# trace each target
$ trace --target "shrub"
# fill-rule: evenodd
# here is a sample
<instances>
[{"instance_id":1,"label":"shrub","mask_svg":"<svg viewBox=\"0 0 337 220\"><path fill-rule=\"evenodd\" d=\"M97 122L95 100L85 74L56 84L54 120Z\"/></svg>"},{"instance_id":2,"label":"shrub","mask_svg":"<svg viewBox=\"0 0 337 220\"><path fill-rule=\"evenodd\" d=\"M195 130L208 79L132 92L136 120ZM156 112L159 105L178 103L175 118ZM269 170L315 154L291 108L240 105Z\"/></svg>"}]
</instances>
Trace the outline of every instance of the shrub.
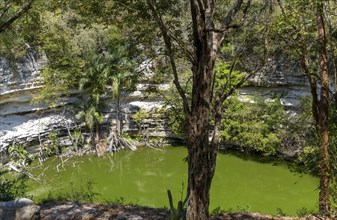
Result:
<instances>
[{"instance_id":1,"label":"shrub","mask_svg":"<svg viewBox=\"0 0 337 220\"><path fill-rule=\"evenodd\" d=\"M49 193L47 197L41 201L41 203L52 202L59 202L72 201L77 203L84 202L93 202L95 197L101 195L98 193L94 192L93 186L94 182L90 180L86 182L86 183L79 186L75 186L75 184L71 182L70 185L70 191L68 192L55 192L57 193L49 192Z\"/></svg>"},{"instance_id":2,"label":"shrub","mask_svg":"<svg viewBox=\"0 0 337 220\"><path fill-rule=\"evenodd\" d=\"M25 175L21 175L17 178L12 180L1 177L0 178L0 201L8 201L13 200L17 198L24 197L26 197L26 192L27 186L24 182L28 179L27 178Z\"/></svg>"},{"instance_id":3,"label":"shrub","mask_svg":"<svg viewBox=\"0 0 337 220\"><path fill-rule=\"evenodd\" d=\"M239 100L237 96L234 96L225 103L226 112L223 116L222 130L221 135L226 145L238 145L243 149L249 151L255 151L260 152L266 155L275 155L282 141L282 132L287 126L289 120L284 108L280 102L279 98L265 100L252 98L250 102L243 102Z\"/></svg>"}]
</instances>

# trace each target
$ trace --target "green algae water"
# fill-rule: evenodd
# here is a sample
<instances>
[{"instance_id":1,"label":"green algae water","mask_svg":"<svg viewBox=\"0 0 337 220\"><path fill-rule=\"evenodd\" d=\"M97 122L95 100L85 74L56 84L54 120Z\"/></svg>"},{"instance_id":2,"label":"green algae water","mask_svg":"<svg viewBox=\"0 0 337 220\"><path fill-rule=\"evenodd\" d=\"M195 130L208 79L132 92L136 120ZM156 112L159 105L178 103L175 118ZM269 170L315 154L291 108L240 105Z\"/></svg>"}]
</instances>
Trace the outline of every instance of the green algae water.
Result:
<instances>
[{"instance_id":1,"label":"green algae water","mask_svg":"<svg viewBox=\"0 0 337 220\"><path fill-rule=\"evenodd\" d=\"M50 159L41 167L34 168L32 172L36 176L40 176L40 181L29 181L30 193L37 203L51 194L55 195L69 193L74 189L85 191L86 184L91 181L94 192L100 194L94 197L94 202L113 202L134 203L154 207L168 207L167 189L171 189L175 205L183 196L186 190L187 180L187 163L183 161L186 156L186 149L181 147L165 148L161 150L145 149L140 149L136 151L121 151L111 156L100 157L88 156L68 159L62 167L60 159ZM231 154L218 154L217 167L212 186L210 211L217 208L229 211L243 211L260 212L268 214L277 214L281 212L290 215L296 215L300 210L317 211L318 193L317 189L319 182L317 178L307 175L290 172L285 164L262 163L247 159L243 159Z\"/></svg>"}]
</instances>

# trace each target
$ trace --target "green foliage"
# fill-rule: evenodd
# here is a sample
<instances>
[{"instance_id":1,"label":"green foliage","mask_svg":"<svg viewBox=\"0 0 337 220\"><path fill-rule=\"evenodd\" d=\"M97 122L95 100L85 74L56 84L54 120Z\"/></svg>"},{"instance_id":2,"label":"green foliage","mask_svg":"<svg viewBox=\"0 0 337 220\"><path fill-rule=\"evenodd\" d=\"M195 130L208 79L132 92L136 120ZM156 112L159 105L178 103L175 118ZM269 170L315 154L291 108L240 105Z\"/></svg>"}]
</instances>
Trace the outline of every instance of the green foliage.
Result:
<instances>
[{"instance_id":1,"label":"green foliage","mask_svg":"<svg viewBox=\"0 0 337 220\"><path fill-rule=\"evenodd\" d=\"M278 215L283 216L287 216L289 215L280 208L276 208L278 209L276 210Z\"/></svg>"},{"instance_id":2,"label":"green foliage","mask_svg":"<svg viewBox=\"0 0 337 220\"><path fill-rule=\"evenodd\" d=\"M269 34L271 39L270 46L274 48L274 54L279 60L286 58L289 64L297 62L304 57L307 59L307 66L311 76L320 81L320 77L317 76L319 65L318 41L317 40L316 1L312 0L290 0L282 3L283 8L277 7L278 10L273 13L272 23ZM334 29L332 27L336 26L336 20L334 17L333 13L337 8L337 4L334 2L326 2L325 6L325 30L327 38L326 39L328 55L332 60L336 53L336 42L333 38L333 33Z\"/></svg>"},{"instance_id":3,"label":"green foliage","mask_svg":"<svg viewBox=\"0 0 337 220\"><path fill-rule=\"evenodd\" d=\"M177 205L177 208L170 208L169 215L169 220L182 220L184 219L182 215L183 212L186 211L183 206L182 201L179 201Z\"/></svg>"},{"instance_id":4,"label":"green foliage","mask_svg":"<svg viewBox=\"0 0 337 220\"><path fill-rule=\"evenodd\" d=\"M70 184L70 191L68 192L57 192L56 194L51 191L46 198L41 201L41 203L54 202L63 202L70 201L78 203L83 202L93 202L95 197L99 196L100 194L95 192L93 187L94 183L93 181L89 181L79 186L75 186L75 185L72 181Z\"/></svg>"},{"instance_id":5,"label":"green foliage","mask_svg":"<svg viewBox=\"0 0 337 220\"><path fill-rule=\"evenodd\" d=\"M79 120L83 120L88 128L92 131L94 128L95 123L96 124L99 124L103 122L103 116L99 113L98 106L93 99L89 99L82 104L81 107L82 110L80 111L76 114L76 118Z\"/></svg>"},{"instance_id":6,"label":"green foliage","mask_svg":"<svg viewBox=\"0 0 337 220\"><path fill-rule=\"evenodd\" d=\"M15 142L10 146L8 148L8 152L9 156L13 161L21 166L25 167L31 160L29 152L26 149L22 144L16 144Z\"/></svg>"},{"instance_id":7,"label":"green foliage","mask_svg":"<svg viewBox=\"0 0 337 220\"><path fill-rule=\"evenodd\" d=\"M337 180L335 176L335 174L331 174L333 175L331 182L331 194L330 198L331 212L334 216L335 215L337 214L337 199L335 195L337 195Z\"/></svg>"},{"instance_id":8,"label":"green foliage","mask_svg":"<svg viewBox=\"0 0 337 220\"><path fill-rule=\"evenodd\" d=\"M73 144L74 149L72 149L76 152L80 152L78 151L83 148L84 144L84 141L82 133L80 129L77 128L69 133L71 134L69 135Z\"/></svg>"},{"instance_id":9,"label":"green foliage","mask_svg":"<svg viewBox=\"0 0 337 220\"><path fill-rule=\"evenodd\" d=\"M281 143L281 133L286 127L289 122L283 107L278 99L262 100L264 99L257 100L251 99L250 102L245 102L239 101L237 97L233 97L225 103L226 112L223 118L223 126L221 134L225 144L234 144L239 146L248 151L257 151L267 155L273 155L277 153L278 148Z\"/></svg>"},{"instance_id":10,"label":"green foliage","mask_svg":"<svg viewBox=\"0 0 337 220\"><path fill-rule=\"evenodd\" d=\"M306 217L310 214L312 214L315 213L311 210L308 210L308 209L304 207L296 211L297 216L300 217Z\"/></svg>"},{"instance_id":11,"label":"green foliage","mask_svg":"<svg viewBox=\"0 0 337 220\"><path fill-rule=\"evenodd\" d=\"M92 135L95 128L96 128L96 137L95 141L97 142L99 138L99 132L98 127L103 121L103 115L100 113L99 96L98 94L96 98L96 96L92 95L86 100L81 103L79 107L79 111L75 116L78 120L82 120L89 129Z\"/></svg>"},{"instance_id":12,"label":"green foliage","mask_svg":"<svg viewBox=\"0 0 337 220\"><path fill-rule=\"evenodd\" d=\"M165 116L167 120L167 125L173 133L185 139L187 136L186 122L185 119L183 112L183 108L181 102L177 101L174 101L175 105L173 106L172 106L168 104L165 106L163 107L165 108L168 106L167 110L165 112ZM174 99L173 97L172 100L177 99L179 99L177 95Z\"/></svg>"},{"instance_id":13,"label":"green foliage","mask_svg":"<svg viewBox=\"0 0 337 220\"><path fill-rule=\"evenodd\" d=\"M237 70L233 69L231 69L232 66L228 63L221 60L218 60L215 65L214 69L214 73L216 77L215 83L214 87L219 90L225 88L225 93L227 93L236 85L240 82L245 75L245 74Z\"/></svg>"},{"instance_id":14,"label":"green foliage","mask_svg":"<svg viewBox=\"0 0 337 220\"><path fill-rule=\"evenodd\" d=\"M167 120L167 125L170 129L172 132L186 140L187 135L187 131L185 117L183 110L183 107L181 98L176 90L174 85L172 84L171 84L169 89L164 91L157 90L157 93L164 97L166 101L164 107L163 105L164 115ZM191 74L190 70L187 70L182 73L181 72L180 78L182 85L185 85L185 91L188 97L190 97L191 92L192 88L191 81Z\"/></svg>"},{"instance_id":15,"label":"green foliage","mask_svg":"<svg viewBox=\"0 0 337 220\"><path fill-rule=\"evenodd\" d=\"M132 116L132 117L135 123L137 124L138 128L138 133L135 138L136 139L142 142L147 146L151 145L152 146L160 146L161 138L159 137L150 137L149 135L149 127L145 126L144 127L145 120L149 119L151 120L160 121L163 115L163 109L154 108L149 112L142 108L137 112ZM159 126L158 123L155 127L151 127L150 129L156 130L155 129Z\"/></svg>"},{"instance_id":16,"label":"green foliage","mask_svg":"<svg viewBox=\"0 0 337 220\"><path fill-rule=\"evenodd\" d=\"M169 215L169 220L180 220L184 219L184 218L186 214L186 204L187 200L185 199L184 201L183 199L184 183L182 183L182 191L180 192L181 196L181 197L177 204L177 208L174 207L173 202L173 198L170 190L167 190L169 203L170 204Z\"/></svg>"},{"instance_id":17,"label":"green foliage","mask_svg":"<svg viewBox=\"0 0 337 220\"><path fill-rule=\"evenodd\" d=\"M244 206L238 205L236 209L238 213L239 212L250 212L251 206L248 204Z\"/></svg>"},{"instance_id":18,"label":"green foliage","mask_svg":"<svg viewBox=\"0 0 337 220\"><path fill-rule=\"evenodd\" d=\"M167 118L167 124L171 131L183 138L187 138L185 116L183 112L183 108L181 99L173 85L168 91L163 92L157 91L159 93L164 96L166 100L166 104L164 107L165 111L165 115ZM214 69L214 73L215 81L213 87L214 90L217 91L221 90L225 93L227 93L234 88L234 86L242 80L245 74L239 71L234 68L228 63L222 60L218 60L215 65ZM181 84L185 84L185 90L187 94L191 94L191 75L190 71L184 71L180 76ZM212 121L209 123L213 123Z\"/></svg>"},{"instance_id":19,"label":"green foliage","mask_svg":"<svg viewBox=\"0 0 337 220\"><path fill-rule=\"evenodd\" d=\"M36 97L37 101L48 101L55 105L57 100L57 99L63 95L67 89L75 87L80 74L86 63L86 61L83 57L79 40L79 35L84 40L88 40L88 49L91 46L90 41L79 29L72 21L76 21L79 19L76 13L70 12L66 12L62 13L58 12L50 12L46 11L43 17L42 24L43 32L39 36L42 43L41 47L48 59L48 65L41 73L44 85L38 97ZM78 22L75 23L79 25Z\"/></svg>"},{"instance_id":20,"label":"green foliage","mask_svg":"<svg viewBox=\"0 0 337 220\"><path fill-rule=\"evenodd\" d=\"M144 120L150 117L150 113L144 110L145 109L140 109L138 112L133 115L133 119L136 123L138 126L139 130L141 130L143 125Z\"/></svg>"},{"instance_id":21,"label":"green foliage","mask_svg":"<svg viewBox=\"0 0 337 220\"><path fill-rule=\"evenodd\" d=\"M10 64L14 71L18 70L17 69L17 62L25 56L29 52L37 52L32 50L33 47L37 46L38 43L37 38L37 33L40 28L40 4L39 0L35 0L32 8L31 8L13 23L3 32L0 33L0 46L1 56L7 58ZM23 1L13 0L2 0L0 4L0 26L10 19L29 2L27 0Z\"/></svg>"},{"instance_id":22,"label":"green foliage","mask_svg":"<svg viewBox=\"0 0 337 220\"><path fill-rule=\"evenodd\" d=\"M1 177L0 178L0 201L8 201L13 200L17 198L23 197L27 197L26 194L27 186L25 182L27 180L27 176L23 175L21 175L17 178L13 179L8 179Z\"/></svg>"},{"instance_id":23,"label":"green foliage","mask_svg":"<svg viewBox=\"0 0 337 220\"><path fill-rule=\"evenodd\" d=\"M99 101L99 96L107 92L107 88L111 88L112 97L116 98L121 90L126 91L133 87L135 83L135 78L132 73L134 66L134 64L128 57L126 48L121 45L113 45L111 43L105 46L111 47L104 50L102 54L97 55L97 57L91 62L86 71L83 72L79 82L79 88L88 92L95 100L97 104Z\"/></svg>"},{"instance_id":24,"label":"green foliage","mask_svg":"<svg viewBox=\"0 0 337 220\"><path fill-rule=\"evenodd\" d=\"M131 58L130 52L130 46L126 40L119 34L120 30L114 24L106 24L101 20L97 19L97 14L89 14L99 12L93 9L97 7L98 1L83 3L75 0L58 4L54 1L45 12L42 21L42 26L43 30L39 36L42 43L41 48L45 53L48 59L48 64L41 74L44 84L39 96L35 101L44 101L56 105L58 101L68 94L69 89L79 89L81 93L80 95L85 101L80 103L76 118L85 122L86 125L92 133L95 127L96 131L96 139L99 139L99 130L98 125L104 120L101 111L101 97L110 93L113 98L120 98L120 91L127 91L132 90L135 85L134 63ZM76 2L79 4L79 8L75 8ZM103 7L106 3L102 2L101 6Z\"/></svg>"},{"instance_id":25,"label":"green foliage","mask_svg":"<svg viewBox=\"0 0 337 220\"><path fill-rule=\"evenodd\" d=\"M134 137L129 134L130 133L124 132L123 131L122 136L123 138L127 140L134 141L139 141L139 138L138 137Z\"/></svg>"},{"instance_id":26,"label":"green foliage","mask_svg":"<svg viewBox=\"0 0 337 220\"><path fill-rule=\"evenodd\" d=\"M303 167L304 171L307 172L311 173L315 175L318 175L319 171L319 156L320 152L319 151L319 146L317 141L317 145L311 146L305 146L302 151L298 158L296 158L296 163L301 167Z\"/></svg>"},{"instance_id":27,"label":"green foliage","mask_svg":"<svg viewBox=\"0 0 337 220\"><path fill-rule=\"evenodd\" d=\"M295 162L297 166L295 169L298 171L307 172L312 174L318 176L319 172L320 148L320 142L315 129L314 122L311 111L311 97L307 97L302 100L301 105L301 113L296 123L297 125L296 133L304 133L305 140L303 149L298 157ZM335 103L330 103L329 110L329 140L330 166L331 172L330 176L331 186L331 195L330 199L331 207L331 211L336 214L337 206L337 201L335 196L337 187L337 178L336 174L337 168L337 147L336 149L337 132L336 128L337 122L337 112L336 108Z\"/></svg>"},{"instance_id":28,"label":"green foliage","mask_svg":"<svg viewBox=\"0 0 337 220\"><path fill-rule=\"evenodd\" d=\"M61 97L71 88L79 88L85 92L89 93L98 104L100 95L105 93L111 86L113 91L118 90L116 86L121 81L128 82L131 77L128 77L133 69L133 65L128 52L128 47L118 33L119 31L116 26L97 23L93 22L88 25L86 17L82 15L80 10L76 11L67 7L63 8L56 8L51 11L45 10L42 22L43 30L39 36L42 43L41 48L45 53L48 59L48 66L42 71L41 75L44 80L44 85L40 96L36 101L49 101L54 103ZM116 78L122 79L116 83Z\"/></svg>"},{"instance_id":29,"label":"green foliage","mask_svg":"<svg viewBox=\"0 0 337 220\"><path fill-rule=\"evenodd\" d=\"M212 210L211 214L213 215L217 215L225 213L229 213L246 212L250 212L251 206L247 204L248 205L243 206L239 205L238 204L236 208L230 208L226 210L225 209L221 209L221 207L217 207L213 210Z\"/></svg>"},{"instance_id":30,"label":"green foliage","mask_svg":"<svg viewBox=\"0 0 337 220\"><path fill-rule=\"evenodd\" d=\"M226 212L224 209L220 209L222 208L218 206L217 208L216 206L216 208L212 210L211 215L218 215L223 213Z\"/></svg>"},{"instance_id":31,"label":"green foliage","mask_svg":"<svg viewBox=\"0 0 337 220\"><path fill-rule=\"evenodd\" d=\"M55 155L60 153L59 150L59 145L58 140L57 140L59 135L59 131L54 131L50 133L49 133L47 137L47 142L46 147L45 145L43 149L44 151L44 155L49 156Z\"/></svg>"},{"instance_id":32,"label":"green foliage","mask_svg":"<svg viewBox=\"0 0 337 220\"><path fill-rule=\"evenodd\" d=\"M295 162L303 168L305 172L309 172L314 175L318 175L319 171L319 150L320 142L315 129L314 122L311 111L311 97L305 97L301 102L301 113L298 118L296 122L296 133L300 133L302 132L305 134L303 136L305 139L303 150L299 156ZM334 103L330 103L329 112L329 136L331 167L332 170L337 170L336 161L337 163L337 157L336 147L337 132L336 128L337 122L337 113L335 108ZM336 172L332 172L332 179L337 177L333 174Z\"/></svg>"}]
</instances>

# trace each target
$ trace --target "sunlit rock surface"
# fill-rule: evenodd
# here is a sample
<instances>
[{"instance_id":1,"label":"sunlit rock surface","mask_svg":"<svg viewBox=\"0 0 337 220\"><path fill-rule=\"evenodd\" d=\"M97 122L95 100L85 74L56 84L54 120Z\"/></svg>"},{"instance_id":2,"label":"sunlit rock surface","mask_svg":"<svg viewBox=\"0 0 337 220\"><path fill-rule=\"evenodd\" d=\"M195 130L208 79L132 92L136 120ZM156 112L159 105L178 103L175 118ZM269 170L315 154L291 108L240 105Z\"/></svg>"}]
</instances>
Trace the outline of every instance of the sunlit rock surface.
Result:
<instances>
[{"instance_id":1,"label":"sunlit rock surface","mask_svg":"<svg viewBox=\"0 0 337 220\"><path fill-rule=\"evenodd\" d=\"M79 121L74 118L74 104L81 102L78 93L74 90L69 92L68 96L59 101L57 105L52 108L46 104L36 104L31 101L38 93L41 87L41 79L38 75L46 64L46 58L44 55L30 54L20 62L13 67L6 59L0 57L0 147L2 151L12 143L27 143L30 145L37 145L41 141L45 140L48 134L53 131L60 131L60 136L66 137L69 131L80 125L83 133L89 133L88 129ZM239 96L242 101L249 101L251 97L257 95L264 98L275 97L280 97L282 104L292 109L298 107L302 97L310 95L310 90L305 75L285 69L282 65L274 64L268 71L258 74L249 80L249 85L239 90ZM122 96L121 107L124 131L134 132L138 131L138 126L134 121L132 116L142 108L147 112L151 112L163 106L163 99L159 97L150 97L146 96L144 91L149 87L144 79L144 83L137 84L137 91ZM116 102L108 95L102 98L103 104L104 122L100 127L101 137L107 137L111 128L111 124L115 124L116 112ZM144 120L143 126L149 130L151 136L160 137L167 137L175 141L177 137L168 130L162 119L149 119ZM149 64L144 63L140 68L145 69L145 75L152 75ZM166 90L170 87L164 84L158 87L162 90Z\"/></svg>"},{"instance_id":2,"label":"sunlit rock surface","mask_svg":"<svg viewBox=\"0 0 337 220\"><path fill-rule=\"evenodd\" d=\"M11 66L7 60L2 58L0 60L0 145L1 151L5 150L11 143L25 143L29 145L37 145L41 141L45 140L49 133L55 131L59 131L61 136L68 136L68 129L73 130L76 126L80 126L83 133L89 133L83 122L76 120L74 116L76 111L74 108L75 104L82 102L77 91L70 91L67 97L63 98L52 108L46 104L37 104L32 102L33 98L39 93L41 86L41 79L38 74L46 64L46 58L42 55L30 54L15 67ZM145 99L144 92L148 85L146 84L139 84L136 91L129 94L124 94L121 101L121 108L124 131L138 131L138 126L133 120L132 115L142 109L146 111L152 111L157 108L161 108L163 101L154 97ZM116 111L116 102L109 95L102 97L103 105L104 122L100 127L102 137L107 137L111 128L111 124L115 125ZM161 122L151 119L144 119L143 127L150 130L151 136L167 138L178 138L167 130ZM70 143L64 139L64 143ZM144 69L148 72L150 70Z\"/></svg>"},{"instance_id":3,"label":"sunlit rock surface","mask_svg":"<svg viewBox=\"0 0 337 220\"><path fill-rule=\"evenodd\" d=\"M244 88L240 89L240 93L241 97L246 98L257 95L266 98L272 98L279 97L282 104L289 108L298 108L300 104L302 98L311 95L310 90L309 84L305 74L300 71L300 67L296 66L288 66L282 63L272 62L268 69L257 74L249 80L249 85Z\"/></svg>"},{"instance_id":4,"label":"sunlit rock surface","mask_svg":"<svg viewBox=\"0 0 337 220\"><path fill-rule=\"evenodd\" d=\"M28 220L32 220L39 219L40 213L40 207L34 204L32 200L24 198L20 198L12 201L4 202L0 202L0 219L9 220L13 219Z\"/></svg>"}]
</instances>

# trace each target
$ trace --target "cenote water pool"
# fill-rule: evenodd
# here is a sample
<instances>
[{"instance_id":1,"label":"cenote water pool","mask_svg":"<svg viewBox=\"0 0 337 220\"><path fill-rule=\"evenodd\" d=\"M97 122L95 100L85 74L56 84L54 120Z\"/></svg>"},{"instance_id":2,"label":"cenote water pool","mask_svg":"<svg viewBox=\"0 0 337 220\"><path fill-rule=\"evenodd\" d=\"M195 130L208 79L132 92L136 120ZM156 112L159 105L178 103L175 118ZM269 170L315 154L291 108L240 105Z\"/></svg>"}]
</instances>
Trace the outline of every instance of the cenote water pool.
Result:
<instances>
[{"instance_id":1,"label":"cenote water pool","mask_svg":"<svg viewBox=\"0 0 337 220\"><path fill-rule=\"evenodd\" d=\"M93 191L100 194L94 198L94 202L117 201L130 202L153 207L168 207L167 188L172 191L175 203L181 199L181 192L185 193L187 178L187 163L183 161L186 154L186 149L181 147L165 148L161 150L145 149L140 149L136 151L121 151L111 156L100 157L88 156L68 159L63 168L58 165L59 173L56 166L60 163L60 159L50 159L41 167L33 169L33 174L37 176L43 173L40 181L29 181L30 190L29 194L33 195L33 199L38 202L47 197L50 193L55 195L69 191L74 187L85 189L86 183L92 181ZM241 158L231 154L218 154L217 167L212 186L210 211L218 207L224 210L242 210L272 214L276 214L281 211L290 215L294 215L302 209L317 211L318 193L317 189L319 182L317 178L307 175L290 172L285 164L263 163Z\"/></svg>"}]
</instances>

